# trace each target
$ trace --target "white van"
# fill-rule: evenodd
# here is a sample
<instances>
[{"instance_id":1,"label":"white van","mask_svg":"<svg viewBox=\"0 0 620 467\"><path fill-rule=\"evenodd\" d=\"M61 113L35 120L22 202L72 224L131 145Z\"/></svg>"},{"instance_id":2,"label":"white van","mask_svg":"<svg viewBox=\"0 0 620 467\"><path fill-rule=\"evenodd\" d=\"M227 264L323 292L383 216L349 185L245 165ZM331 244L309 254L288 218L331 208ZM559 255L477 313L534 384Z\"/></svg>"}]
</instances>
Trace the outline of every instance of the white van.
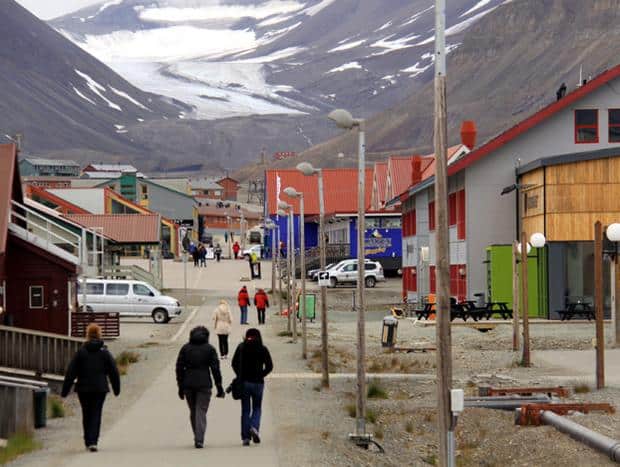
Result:
<instances>
[{"instance_id":1,"label":"white van","mask_svg":"<svg viewBox=\"0 0 620 467\"><path fill-rule=\"evenodd\" d=\"M181 314L182 309L178 300L172 297L166 296L150 285L145 282L130 280L87 279L86 286L86 308L88 312L119 312L121 317L152 317L154 322L160 324L169 322L172 318ZM82 282L78 281L78 306L83 307L83 292L81 288Z\"/></svg>"}]
</instances>

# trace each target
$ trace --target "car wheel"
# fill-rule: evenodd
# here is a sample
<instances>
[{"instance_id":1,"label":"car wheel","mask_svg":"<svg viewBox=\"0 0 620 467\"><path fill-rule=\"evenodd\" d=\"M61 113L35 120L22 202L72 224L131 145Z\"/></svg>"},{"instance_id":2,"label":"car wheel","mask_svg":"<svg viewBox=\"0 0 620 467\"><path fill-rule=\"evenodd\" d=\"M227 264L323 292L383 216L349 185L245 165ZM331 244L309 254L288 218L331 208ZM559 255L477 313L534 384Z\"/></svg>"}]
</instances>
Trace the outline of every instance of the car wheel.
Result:
<instances>
[{"instance_id":1,"label":"car wheel","mask_svg":"<svg viewBox=\"0 0 620 467\"><path fill-rule=\"evenodd\" d=\"M167 311L165 309L157 308L159 309L154 310L152 314L153 321L158 324L165 324L169 319Z\"/></svg>"},{"instance_id":2,"label":"car wheel","mask_svg":"<svg viewBox=\"0 0 620 467\"><path fill-rule=\"evenodd\" d=\"M337 285L337 279L335 277L331 277L333 278L330 278L330 287L335 288Z\"/></svg>"},{"instance_id":3,"label":"car wheel","mask_svg":"<svg viewBox=\"0 0 620 467\"><path fill-rule=\"evenodd\" d=\"M376 283L376 279L374 277L370 276L371 277L366 277L365 282L366 287L370 288L374 288Z\"/></svg>"}]
</instances>

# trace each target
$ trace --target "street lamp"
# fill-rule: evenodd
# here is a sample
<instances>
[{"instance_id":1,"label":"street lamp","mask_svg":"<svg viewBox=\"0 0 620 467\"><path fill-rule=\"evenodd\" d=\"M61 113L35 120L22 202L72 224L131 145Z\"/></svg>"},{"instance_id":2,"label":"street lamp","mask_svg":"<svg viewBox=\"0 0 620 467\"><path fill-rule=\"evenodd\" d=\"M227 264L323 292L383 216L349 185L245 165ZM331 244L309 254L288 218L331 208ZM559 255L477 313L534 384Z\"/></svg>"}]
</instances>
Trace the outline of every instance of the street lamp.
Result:
<instances>
[{"instance_id":1,"label":"street lamp","mask_svg":"<svg viewBox=\"0 0 620 467\"><path fill-rule=\"evenodd\" d=\"M293 206L283 201L279 201L277 206L281 209L288 212L288 235L287 260L288 278L287 283L288 297L287 301L288 305L287 327L287 331L292 333L293 343L297 343L296 320L293 313L295 306L295 266L294 217Z\"/></svg>"},{"instance_id":2,"label":"street lamp","mask_svg":"<svg viewBox=\"0 0 620 467\"><path fill-rule=\"evenodd\" d=\"M530 367L531 363L530 354L529 323L528 298L527 262L528 254L531 250L531 246L538 248L544 248L546 241L544 235L540 233L534 233L530 238L530 242L525 241L527 240L524 226L522 229L522 238L518 250L521 255L521 281L522 285L523 335L522 364L526 367ZM520 246L524 243L528 246L524 249Z\"/></svg>"},{"instance_id":3,"label":"street lamp","mask_svg":"<svg viewBox=\"0 0 620 467\"><path fill-rule=\"evenodd\" d=\"M354 118L351 113L343 109L338 109L331 112L328 116L339 128L347 130L358 128L358 205L357 228L357 268L358 272L357 289L358 323L357 383L356 426L356 432L350 435L350 439L360 446L367 446L372 439L366 432L366 382L365 359L365 307L364 298L365 263L364 259L365 245L364 239L365 225L365 120Z\"/></svg>"},{"instance_id":4,"label":"street lamp","mask_svg":"<svg viewBox=\"0 0 620 467\"><path fill-rule=\"evenodd\" d=\"M318 178L319 212L319 240L320 262L320 272L325 271L326 265L326 256L325 233L324 225L325 219L324 186L323 188L323 174L322 169L314 168L309 162L300 162L296 168L305 176L312 176L316 174ZM320 286L321 296L321 351L322 379L321 381L322 387L329 388L328 349L327 307L327 290L325 285Z\"/></svg>"},{"instance_id":5,"label":"street lamp","mask_svg":"<svg viewBox=\"0 0 620 467\"><path fill-rule=\"evenodd\" d=\"M272 246L271 250L272 250L271 254L272 270L271 278L272 286L271 285L272 294L275 295L275 264L276 266L275 257L276 253L275 232L276 226L274 222L270 219L265 222L265 228L271 232L271 242Z\"/></svg>"},{"instance_id":6,"label":"street lamp","mask_svg":"<svg viewBox=\"0 0 620 467\"><path fill-rule=\"evenodd\" d=\"M281 237L280 229L279 225L277 230L278 236L278 276L279 286L278 284L279 291L278 298L279 310L279 314L281 317L283 312L282 295L282 274L281 253L280 249ZM280 217L286 217L287 215L285 211L279 208L276 213Z\"/></svg>"},{"instance_id":7,"label":"street lamp","mask_svg":"<svg viewBox=\"0 0 620 467\"><path fill-rule=\"evenodd\" d=\"M620 318L618 315L618 309L620 306L620 300L618 297L618 282L620 278L620 259L616 253L615 283L612 290L615 290L616 300L616 305L613 313L614 333L615 334L614 338L615 346L620 348ZM606 234L609 240L613 242L620 242L620 223L613 223L607 227Z\"/></svg>"},{"instance_id":8,"label":"street lamp","mask_svg":"<svg viewBox=\"0 0 620 467\"><path fill-rule=\"evenodd\" d=\"M306 302L306 282L305 251L305 228L304 205L304 195L302 192L298 192L294 187L288 187L283 190L285 194L290 197L299 199L300 203L300 218L299 222L300 226L300 244L301 260L300 262L301 270L300 274L302 283L300 305L299 309L301 314L302 326L302 358L307 360L307 335ZM295 321L296 323L296 317L294 317Z\"/></svg>"}]
</instances>

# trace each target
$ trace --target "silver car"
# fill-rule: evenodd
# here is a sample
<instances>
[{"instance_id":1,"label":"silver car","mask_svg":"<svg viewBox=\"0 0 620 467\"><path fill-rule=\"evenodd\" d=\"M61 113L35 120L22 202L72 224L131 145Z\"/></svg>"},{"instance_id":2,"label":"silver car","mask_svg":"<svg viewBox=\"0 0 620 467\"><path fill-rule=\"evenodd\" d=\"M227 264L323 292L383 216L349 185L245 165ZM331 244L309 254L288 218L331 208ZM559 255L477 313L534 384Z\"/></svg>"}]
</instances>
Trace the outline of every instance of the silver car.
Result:
<instances>
[{"instance_id":1,"label":"silver car","mask_svg":"<svg viewBox=\"0 0 620 467\"><path fill-rule=\"evenodd\" d=\"M346 260L341 262L329 271L330 287L335 287L341 284L356 284L358 276L357 264L357 260L353 259L354 260ZM379 282L385 281L382 265L378 262L366 259L365 262L365 283L366 287L371 288L375 287L376 283Z\"/></svg>"}]
</instances>

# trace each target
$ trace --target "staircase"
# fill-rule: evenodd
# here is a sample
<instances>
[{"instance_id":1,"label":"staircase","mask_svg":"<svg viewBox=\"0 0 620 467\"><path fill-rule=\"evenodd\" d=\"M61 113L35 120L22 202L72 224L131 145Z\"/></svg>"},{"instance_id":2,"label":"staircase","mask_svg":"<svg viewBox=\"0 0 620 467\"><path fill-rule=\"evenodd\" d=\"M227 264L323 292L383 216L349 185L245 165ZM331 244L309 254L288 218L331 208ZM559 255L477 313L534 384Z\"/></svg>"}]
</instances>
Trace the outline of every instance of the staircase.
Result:
<instances>
[{"instance_id":1,"label":"staircase","mask_svg":"<svg viewBox=\"0 0 620 467\"><path fill-rule=\"evenodd\" d=\"M326 247L326 264L336 263L346 259L350 259L350 244L328 244ZM306 271L320 267L320 251L319 247L313 247L306 250L305 254L306 266ZM296 277L300 277L301 272L300 259L300 251L298 248L295 252L296 264ZM287 276L286 260L284 257L283 262L283 268L282 270L283 276Z\"/></svg>"},{"instance_id":2,"label":"staircase","mask_svg":"<svg viewBox=\"0 0 620 467\"><path fill-rule=\"evenodd\" d=\"M163 285L159 279L153 274L136 265L117 265L119 266L105 267L103 273L105 278L116 279L127 279L140 281L148 283L160 291Z\"/></svg>"}]
</instances>

